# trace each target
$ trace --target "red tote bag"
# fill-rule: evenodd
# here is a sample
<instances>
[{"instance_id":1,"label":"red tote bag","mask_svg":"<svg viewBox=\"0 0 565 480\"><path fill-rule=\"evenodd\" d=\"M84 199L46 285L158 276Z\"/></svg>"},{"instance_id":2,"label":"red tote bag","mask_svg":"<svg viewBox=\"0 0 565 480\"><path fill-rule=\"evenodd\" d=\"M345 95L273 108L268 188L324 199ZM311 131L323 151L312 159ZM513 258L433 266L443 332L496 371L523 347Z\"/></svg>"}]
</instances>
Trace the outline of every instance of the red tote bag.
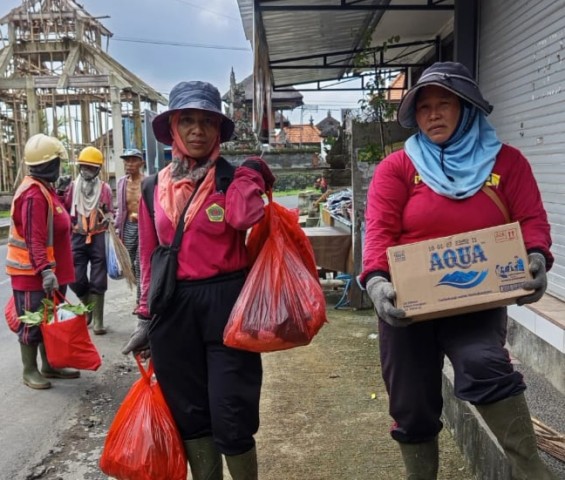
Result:
<instances>
[{"instance_id":1,"label":"red tote bag","mask_svg":"<svg viewBox=\"0 0 565 480\"><path fill-rule=\"evenodd\" d=\"M81 314L65 320L60 320L57 311L57 293L53 298L55 306L53 316L53 322L47 323L46 319L40 325L48 361L52 368L72 368L82 370L89 370L96 371L102 364L101 358L96 348L91 339L87 326L86 315Z\"/></svg>"},{"instance_id":2,"label":"red tote bag","mask_svg":"<svg viewBox=\"0 0 565 480\"><path fill-rule=\"evenodd\" d=\"M8 326L12 332L17 333L19 329L21 322L18 317L15 302L13 294L9 299L5 307L4 312L6 322Z\"/></svg>"}]
</instances>

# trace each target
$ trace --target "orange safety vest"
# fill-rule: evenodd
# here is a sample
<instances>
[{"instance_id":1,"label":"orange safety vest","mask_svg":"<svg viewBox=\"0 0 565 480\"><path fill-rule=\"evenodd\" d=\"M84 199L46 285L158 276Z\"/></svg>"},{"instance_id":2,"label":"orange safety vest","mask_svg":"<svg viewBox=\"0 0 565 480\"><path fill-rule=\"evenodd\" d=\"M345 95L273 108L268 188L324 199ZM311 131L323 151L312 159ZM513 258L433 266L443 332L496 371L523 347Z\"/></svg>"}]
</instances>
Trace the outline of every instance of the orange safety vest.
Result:
<instances>
[{"instance_id":1,"label":"orange safety vest","mask_svg":"<svg viewBox=\"0 0 565 480\"><path fill-rule=\"evenodd\" d=\"M27 275L32 276L36 274L31 262L29 251L24 238L17 230L14 223L14 207L17 199L29 188L33 185L37 185L47 200L49 207L47 222L47 240L46 251L50 269L55 269L56 264L55 259L53 242L54 232L54 224L53 220L54 210L53 201L47 188L41 182L30 177L26 176L17 190L14 196L11 208L11 222L7 246L6 273L9 275Z\"/></svg>"},{"instance_id":2,"label":"orange safety vest","mask_svg":"<svg viewBox=\"0 0 565 480\"><path fill-rule=\"evenodd\" d=\"M104 216L100 209L93 209L87 217L77 212L77 219L75 224L72 229L73 233L75 233L86 236L85 244L90 244L92 240L92 236L107 231L107 227L104 223L99 221L99 218Z\"/></svg>"}]
</instances>

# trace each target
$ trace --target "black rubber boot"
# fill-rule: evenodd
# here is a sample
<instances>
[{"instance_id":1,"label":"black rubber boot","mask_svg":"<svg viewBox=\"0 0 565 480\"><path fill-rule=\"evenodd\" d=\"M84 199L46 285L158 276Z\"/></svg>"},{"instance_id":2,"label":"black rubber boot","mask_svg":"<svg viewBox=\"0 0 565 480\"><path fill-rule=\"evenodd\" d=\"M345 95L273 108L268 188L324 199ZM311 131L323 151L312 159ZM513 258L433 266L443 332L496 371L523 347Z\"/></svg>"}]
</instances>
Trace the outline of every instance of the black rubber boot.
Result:
<instances>
[{"instance_id":1,"label":"black rubber boot","mask_svg":"<svg viewBox=\"0 0 565 480\"><path fill-rule=\"evenodd\" d=\"M39 350L42 361L41 375L46 378L69 379L74 379L80 377L80 371L76 370L68 369L64 368L60 369L56 369L50 366L47 357L44 344L39 344Z\"/></svg>"},{"instance_id":2,"label":"black rubber boot","mask_svg":"<svg viewBox=\"0 0 565 480\"><path fill-rule=\"evenodd\" d=\"M33 389L47 389L51 388L51 383L41 375L37 367L37 357L38 345L25 345L20 343L21 354L23 366L23 381L25 385Z\"/></svg>"},{"instance_id":3,"label":"black rubber boot","mask_svg":"<svg viewBox=\"0 0 565 480\"><path fill-rule=\"evenodd\" d=\"M196 439L184 441L185 450L192 476L192 480L223 480L223 470L222 457L217 448L211 436Z\"/></svg>"},{"instance_id":4,"label":"black rubber boot","mask_svg":"<svg viewBox=\"0 0 565 480\"><path fill-rule=\"evenodd\" d=\"M500 401L486 405L476 405L477 409L507 455L512 471L512 478L516 480L556 480L555 476L551 473L540 457L538 452L535 434L529 410L523 393Z\"/></svg>"},{"instance_id":5,"label":"black rubber boot","mask_svg":"<svg viewBox=\"0 0 565 480\"><path fill-rule=\"evenodd\" d=\"M92 315L93 331L95 335L103 335L107 333L106 329L104 326L104 294L96 294L90 293L89 298L90 302L93 303Z\"/></svg>"},{"instance_id":6,"label":"black rubber boot","mask_svg":"<svg viewBox=\"0 0 565 480\"><path fill-rule=\"evenodd\" d=\"M437 437L433 440L428 442L411 444L407 443L399 443L400 448L406 470L406 480L436 480L439 466L439 454L438 441Z\"/></svg>"},{"instance_id":7,"label":"black rubber boot","mask_svg":"<svg viewBox=\"0 0 565 480\"><path fill-rule=\"evenodd\" d=\"M255 447L242 454L238 455L226 456L226 461L228 468L233 480L258 480L258 470L256 448Z\"/></svg>"}]
</instances>

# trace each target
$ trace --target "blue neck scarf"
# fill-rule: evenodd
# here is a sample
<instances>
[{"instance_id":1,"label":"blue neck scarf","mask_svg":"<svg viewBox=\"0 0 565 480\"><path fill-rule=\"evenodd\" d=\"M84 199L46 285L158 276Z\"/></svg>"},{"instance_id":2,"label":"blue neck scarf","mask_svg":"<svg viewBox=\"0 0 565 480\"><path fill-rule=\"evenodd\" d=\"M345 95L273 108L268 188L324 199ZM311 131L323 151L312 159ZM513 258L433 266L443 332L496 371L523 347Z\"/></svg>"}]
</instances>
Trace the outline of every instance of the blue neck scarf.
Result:
<instances>
[{"instance_id":1,"label":"blue neck scarf","mask_svg":"<svg viewBox=\"0 0 565 480\"><path fill-rule=\"evenodd\" d=\"M420 131L409 138L405 144L405 150L415 167L423 182L436 193L454 199L464 199L472 196L480 190L491 173L498 153L502 145L498 139L495 131L486 118L484 114L475 107L463 104L462 113L458 127L450 139L443 145L435 144L424 134Z\"/></svg>"}]
</instances>

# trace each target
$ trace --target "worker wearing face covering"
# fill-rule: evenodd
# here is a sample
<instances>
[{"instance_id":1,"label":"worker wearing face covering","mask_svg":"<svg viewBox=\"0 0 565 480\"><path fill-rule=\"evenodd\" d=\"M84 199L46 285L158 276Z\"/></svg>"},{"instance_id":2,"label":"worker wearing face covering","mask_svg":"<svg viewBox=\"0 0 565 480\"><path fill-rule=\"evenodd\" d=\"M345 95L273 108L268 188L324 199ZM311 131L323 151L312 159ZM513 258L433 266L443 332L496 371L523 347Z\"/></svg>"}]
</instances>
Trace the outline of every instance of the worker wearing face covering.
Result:
<instances>
[{"instance_id":1,"label":"worker wearing face covering","mask_svg":"<svg viewBox=\"0 0 565 480\"><path fill-rule=\"evenodd\" d=\"M528 268L533 278L521 286L529 292L516 300L520 306L541 300L547 286L546 272L552 265L550 227L539 190L529 162L519 150L500 141L494 128L486 118L493 108L483 96L478 85L465 66L456 62L437 62L430 66L402 99L397 113L400 126L419 130L405 141L404 147L383 159L376 169L367 195L366 232L363 254L363 271L360 279L373 303L379 320L380 353L383 376L389 397L389 411L394 421L389 434L398 442L406 470L406 479L436 480L439 466L438 435L442 428L442 369L445 355L454 367L454 396L474 405L504 450L512 471L512 480L549 480L555 478L538 455L534 430L524 392L526 386L522 374L514 368L506 349L507 317L506 306L413 323L408 313L394 304L395 294L386 254L387 247L447 236L513 222L519 222L528 255Z\"/></svg>"},{"instance_id":2,"label":"worker wearing face covering","mask_svg":"<svg viewBox=\"0 0 565 480\"><path fill-rule=\"evenodd\" d=\"M113 209L112 192L110 186L99 177L104 160L102 152L95 147L85 147L78 156L79 174L75 180L64 193L65 204L70 213L73 225L72 242L73 256L76 280L70 287L84 305L91 304L92 308L91 318L94 334L101 335L107 333L104 324L104 298L107 287L107 268L105 246L105 233L113 216Z\"/></svg>"},{"instance_id":3,"label":"worker wearing face covering","mask_svg":"<svg viewBox=\"0 0 565 480\"><path fill-rule=\"evenodd\" d=\"M70 217L57 196L51 183L58 179L61 161L67 159L67 153L62 143L56 138L42 134L38 134L29 138L24 149L24 161L29 171L14 194L11 209L11 225L7 248L6 271L10 278L17 315L22 316L27 311L41 311L43 299L52 296L55 289L64 293L68 284L74 281L74 270L72 266L72 254L70 238ZM47 389L51 387L50 378L70 379L80 377L77 370L55 369L50 366L47 360L40 327L22 322L17 331L23 366L23 383L32 389ZM37 358L38 349L42 360L41 370L38 369Z\"/></svg>"}]
</instances>

